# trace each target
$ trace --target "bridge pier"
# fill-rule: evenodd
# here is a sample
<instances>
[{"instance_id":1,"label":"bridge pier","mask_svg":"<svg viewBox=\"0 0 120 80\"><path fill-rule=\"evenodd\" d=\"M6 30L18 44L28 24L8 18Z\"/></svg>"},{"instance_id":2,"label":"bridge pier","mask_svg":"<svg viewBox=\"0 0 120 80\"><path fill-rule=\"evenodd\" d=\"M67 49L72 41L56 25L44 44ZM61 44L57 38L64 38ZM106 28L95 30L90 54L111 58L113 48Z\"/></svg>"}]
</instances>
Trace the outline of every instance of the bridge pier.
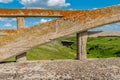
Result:
<instances>
[{"instance_id":1,"label":"bridge pier","mask_svg":"<svg viewBox=\"0 0 120 80\"><path fill-rule=\"evenodd\" d=\"M16 62L23 62L27 61L26 54L26 52L25 52L21 54L16 56Z\"/></svg>"},{"instance_id":2,"label":"bridge pier","mask_svg":"<svg viewBox=\"0 0 120 80\"><path fill-rule=\"evenodd\" d=\"M80 60L85 60L87 57L86 53L87 54L86 48L87 40L87 31L84 32L78 33L77 34L77 59Z\"/></svg>"},{"instance_id":3,"label":"bridge pier","mask_svg":"<svg viewBox=\"0 0 120 80\"><path fill-rule=\"evenodd\" d=\"M25 28L25 24L24 17L17 17L17 28L18 30L23 29Z\"/></svg>"}]
</instances>

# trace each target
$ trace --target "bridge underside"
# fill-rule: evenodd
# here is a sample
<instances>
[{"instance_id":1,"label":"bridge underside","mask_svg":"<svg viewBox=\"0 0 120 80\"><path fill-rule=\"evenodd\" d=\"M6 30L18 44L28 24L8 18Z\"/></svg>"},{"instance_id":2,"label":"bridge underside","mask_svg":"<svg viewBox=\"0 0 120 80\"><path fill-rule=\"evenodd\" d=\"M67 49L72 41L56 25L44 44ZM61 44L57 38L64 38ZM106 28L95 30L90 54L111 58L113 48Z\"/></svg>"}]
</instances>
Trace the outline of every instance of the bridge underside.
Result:
<instances>
[{"instance_id":1,"label":"bridge underside","mask_svg":"<svg viewBox=\"0 0 120 80\"><path fill-rule=\"evenodd\" d=\"M3 17L17 17L18 25L18 30L16 31L8 32L9 35L1 39L0 40L0 61L2 61L10 57L14 56L19 55L26 52L26 51L31 49L42 44L49 42L55 39L69 35L75 33L80 33L78 34L78 38L79 40L83 39L80 37L86 34L82 33L92 28L111 23L118 22L120 21L120 5L115 5L117 6L113 6L100 9L92 10L77 10L73 11L65 10L67 11L61 10L50 10L32 9L0 9L0 16ZM33 16L40 17L45 16L47 17L52 16L50 17L56 16L61 18L44 23L36 25L26 29L24 25L24 17L31 17ZM80 45L84 45L84 43L80 43ZM80 50L78 50L78 54ZM80 49L82 49L81 47Z\"/></svg>"}]
</instances>

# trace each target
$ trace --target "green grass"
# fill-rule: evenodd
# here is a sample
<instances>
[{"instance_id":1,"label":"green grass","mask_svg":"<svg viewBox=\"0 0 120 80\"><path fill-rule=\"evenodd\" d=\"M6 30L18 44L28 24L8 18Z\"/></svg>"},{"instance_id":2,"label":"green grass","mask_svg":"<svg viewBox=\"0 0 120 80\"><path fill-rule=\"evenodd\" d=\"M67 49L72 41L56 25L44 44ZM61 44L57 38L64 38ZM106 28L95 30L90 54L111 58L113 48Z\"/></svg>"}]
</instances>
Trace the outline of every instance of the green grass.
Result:
<instances>
[{"instance_id":1,"label":"green grass","mask_svg":"<svg viewBox=\"0 0 120 80\"><path fill-rule=\"evenodd\" d=\"M97 38L90 38L88 39L87 48L88 58L103 58L116 57L120 57L120 37L99 37Z\"/></svg>"},{"instance_id":2,"label":"green grass","mask_svg":"<svg viewBox=\"0 0 120 80\"><path fill-rule=\"evenodd\" d=\"M37 59L44 60L42 59L47 60L50 59L48 60L59 59L67 59L65 58L70 59L74 59L75 57L75 55L73 51L68 47L62 46L62 45L59 40L57 41L56 41L49 43L45 45L40 46L29 51L28 52L27 56L28 60L39 60Z\"/></svg>"},{"instance_id":3,"label":"green grass","mask_svg":"<svg viewBox=\"0 0 120 80\"><path fill-rule=\"evenodd\" d=\"M77 36L73 35L71 36L70 36L66 38L64 38L57 40L54 41L38 47L31 50L27 51L27 59L30 60L47 60L62 59L75 59L76 57L76 37ZM97 38L88 38L87 47L87 57L90 58L105 58L116 57L120 57L120 37L99 37ZM73 41L74 43L74 44L68 47L62 45L61 42L62 40ZM15 57L11 58L6 60L15 60Z\"/></svg>"},{"instance_id":4,"label":"green grass","mask_svg":"<svg viewBox=\"0 0 120 80\"><path fill-rule=\"evenodd\" d=\"M28 51L28 57L29 61L31 59L46 59L44 60L49 59L75 59L76 51L76 38L75 36L71 36L66 38L65 38L57 40L58 41L54 41L45 45L39 47L32 50ZM120 37L99 37L97 38L88 38L87 47L87 57L90 58L105 58L116 57L120 57ZM72 41L75 43L72 46L68 47L62 46L61 41L62 40ZM35 54L37 54L32 56L33 52Z\"/></svg>"}]
</instances>

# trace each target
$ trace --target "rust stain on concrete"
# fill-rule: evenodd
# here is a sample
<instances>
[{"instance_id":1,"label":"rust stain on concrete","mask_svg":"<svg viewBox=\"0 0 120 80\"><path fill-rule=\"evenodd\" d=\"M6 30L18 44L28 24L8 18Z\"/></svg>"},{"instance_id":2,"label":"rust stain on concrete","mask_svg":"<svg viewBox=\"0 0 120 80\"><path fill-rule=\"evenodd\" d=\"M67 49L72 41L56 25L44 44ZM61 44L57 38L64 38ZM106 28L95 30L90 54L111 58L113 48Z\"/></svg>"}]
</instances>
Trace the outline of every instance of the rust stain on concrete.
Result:
<instances>
[{"instance_id":1,"label":"rust stain on concrete","mask_svg":"<svg viewBox=\"0 0 120 80\"><path fill-rule=\"evenodd\" d=\"M0 12L0 16L3 17L27 17L25 16L30 17L36 17L34 16L39 17L58 17L69 16L79 11L75 10L54 10L40 9L2 9L1 7Z\"/></svg>"},{"instance_id":2,"label":"rust stain on concrete","mask_svg":"<svg viewBox=\"0 0 120 80\"><path fill-rule=\"evenodd\" d=\"M3 29L5 30L0 30L0 33L4 33L11 34L17 32L17 30L9 29Z\"/></svg>"}]
</instances>

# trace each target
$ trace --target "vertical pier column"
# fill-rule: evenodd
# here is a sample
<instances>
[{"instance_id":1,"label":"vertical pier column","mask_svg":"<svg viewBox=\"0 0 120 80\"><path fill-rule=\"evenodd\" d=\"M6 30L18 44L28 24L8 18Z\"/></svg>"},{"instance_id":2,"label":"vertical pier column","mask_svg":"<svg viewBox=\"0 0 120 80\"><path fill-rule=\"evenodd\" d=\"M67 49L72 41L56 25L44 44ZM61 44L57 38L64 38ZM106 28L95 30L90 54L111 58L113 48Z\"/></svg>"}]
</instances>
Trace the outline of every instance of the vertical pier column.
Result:
<instances>
[{"instance_id":1,"label":"vertical pier column","mask_svg":"<svg viewBox=\"0 0 120 80\"><path fill-rule=\"evenodd\" d=\"M25 24L24 17L17 17L17 29L18 31L25 28ZM26 52L22 53L21 54L16 56L16 62L23 62L27 60L26 56Z\"/></svg>"},{"instance_id":2,"label":"vertical pier column","mask_svg":"<svg viewBox=\"0 0 120 80\"><path fill-rule=\"evenodd\" d=\"M24 17L17 17L17 28L18 30L23 29L25 28L25 24Z\"/></svg>"},{"instance_id":3,"label":"vertical pier column","mask_svg":"<svg viewBox=\"0 0 120 80\"><path fill-rule=\"evenodd\" d=\"M79 33L77 33L77 59L80 60L85 60L87 57L87 52L86 48L87 40L87 31Z\"/></svg>"}]
</instances>

